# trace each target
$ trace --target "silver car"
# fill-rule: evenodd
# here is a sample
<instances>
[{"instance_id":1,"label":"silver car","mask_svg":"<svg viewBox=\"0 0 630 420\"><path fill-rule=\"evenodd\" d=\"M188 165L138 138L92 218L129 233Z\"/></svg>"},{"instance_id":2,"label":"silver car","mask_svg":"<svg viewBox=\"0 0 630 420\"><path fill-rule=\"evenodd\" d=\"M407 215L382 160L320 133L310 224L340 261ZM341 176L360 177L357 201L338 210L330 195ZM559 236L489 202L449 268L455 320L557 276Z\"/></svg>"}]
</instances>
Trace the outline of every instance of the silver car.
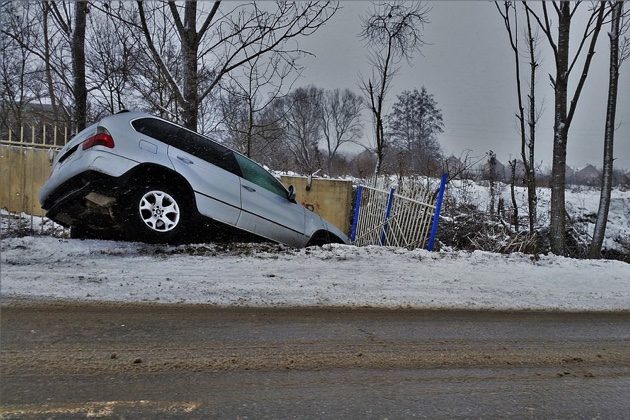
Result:
<instances>
[{"instance_id":1,"label":"silver car","mask_svg":"<svg viewBox=\"0 0 630 420\"><path fill-rule=\"evenodd\" d=\"M296 202L293 186L286 188L271 174L254 161L200 134L146 113L124 112L105 118L77 134L56 156L50 177L40 191L40 201L49 218L78 232L95 234L117 231L128 238L150 242L176 242L198 230L204 220L211 219L216 226L227 226L291 246L298 247L334 242L350 243L345 234L325 220Z\"/></svg>"}]
</instances>

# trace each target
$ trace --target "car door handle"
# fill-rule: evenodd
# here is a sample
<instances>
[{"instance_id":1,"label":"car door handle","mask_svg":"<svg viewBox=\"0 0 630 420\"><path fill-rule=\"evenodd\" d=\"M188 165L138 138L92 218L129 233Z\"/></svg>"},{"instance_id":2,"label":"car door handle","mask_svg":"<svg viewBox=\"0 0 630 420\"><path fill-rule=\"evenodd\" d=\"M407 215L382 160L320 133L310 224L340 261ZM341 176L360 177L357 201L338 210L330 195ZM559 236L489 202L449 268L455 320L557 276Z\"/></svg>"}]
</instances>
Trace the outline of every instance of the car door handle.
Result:
<instances>
[{"instance_id":1,"label":"car door handle","mask_svg":"<svg viewBox=\"0 0 630 420\"><path fill-rule=\"evenodd\" d=\"M254 192L257 190L253 188L245 185L241 186L248 191L253 192Z\"/></svg>"},{"instance_id":2,"label":"car door handle","mask_svg":"<svg viewBox=\"0 0 630 420\"><path fill-rule=\"evenodd\" d=\"M193 161L185 157L181 156L178 155L177 158L178 159L183 162L190 165L194 163Z\"/></svg>"}]
</instances>

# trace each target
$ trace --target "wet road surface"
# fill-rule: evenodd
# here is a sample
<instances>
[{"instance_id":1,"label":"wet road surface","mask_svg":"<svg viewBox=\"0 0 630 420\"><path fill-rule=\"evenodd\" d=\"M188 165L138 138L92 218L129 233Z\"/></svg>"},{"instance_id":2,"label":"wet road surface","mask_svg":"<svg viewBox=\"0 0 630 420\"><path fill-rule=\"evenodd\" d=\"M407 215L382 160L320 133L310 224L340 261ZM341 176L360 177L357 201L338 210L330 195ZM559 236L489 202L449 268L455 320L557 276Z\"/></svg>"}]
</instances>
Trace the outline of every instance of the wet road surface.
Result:
<instances>
[{"instance_id":1,"label":"wet road surface","mask_svg":"<svg viewBox=\"0 0 630 420\"><path fill-rule=\"evenodd\" d=\"M0 418L158 417L269 418L450 418L454 417L585 418L630 418L630 313L608 314L519 313L346 309L225 309L200 306L31 303L25 302L2 307L0 338Z\"/></svg>"}]
</instances>

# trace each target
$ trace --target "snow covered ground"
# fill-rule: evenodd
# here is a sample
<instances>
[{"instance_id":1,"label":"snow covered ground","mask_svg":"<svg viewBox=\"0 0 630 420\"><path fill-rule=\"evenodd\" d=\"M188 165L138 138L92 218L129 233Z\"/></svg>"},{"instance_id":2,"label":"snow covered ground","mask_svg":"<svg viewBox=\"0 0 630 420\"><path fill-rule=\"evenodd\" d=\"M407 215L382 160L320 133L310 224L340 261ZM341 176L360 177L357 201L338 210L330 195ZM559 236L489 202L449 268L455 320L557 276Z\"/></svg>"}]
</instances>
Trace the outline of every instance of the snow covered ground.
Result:
<instances>
[{"instance_id":1,"label":"snow covered ground","mask_svg":"<svg viewBox=\"0 0 630 420\"><path fill-rule=\"evenodd\" d=\"M576 260L553 256L541 256L539 260L520 254L504 255L479 252L450 252L438 253L382 247L359 248L339 245L325 248L292 249L272 244L188 245L178 247L120 242L60 239L40 236L2 239L0 250L0 294L4 303L23 298L126 302L189 303L258 307L329 306L396 308L591 311L630 310L630 264L607 260Z\"/></svg>"},{"instance_id":2,"label":"snow covered ground","mask_svg":"<svg viewBox=\"0 0 630 420\"><path fill-rule=\"evenodd\" d=\"M630 252L630 190L625 191L615 187L611 194L611 202L604 244L605 249L614 250L624 253ZM599 204L600 192L598 188L582 186L572 186L566 189L566 205L568 214L574 221L577 228L584 232L585 240L590 241L594 226ZM454 180L449 186L446 193L458 204L470 204L482 211L487 211L490 201L490 194L488 186L469 180ZM537 206L538 226L549 226L550 220L550 212L551 190L547 188L537 188L538 201ZM523 187L515 187L515 194L520 216L527 216L527 189ZM498 196L503 197L506 207L511 207L510 186L503 183L497 183Z\"/></svg>"}]
</instances>

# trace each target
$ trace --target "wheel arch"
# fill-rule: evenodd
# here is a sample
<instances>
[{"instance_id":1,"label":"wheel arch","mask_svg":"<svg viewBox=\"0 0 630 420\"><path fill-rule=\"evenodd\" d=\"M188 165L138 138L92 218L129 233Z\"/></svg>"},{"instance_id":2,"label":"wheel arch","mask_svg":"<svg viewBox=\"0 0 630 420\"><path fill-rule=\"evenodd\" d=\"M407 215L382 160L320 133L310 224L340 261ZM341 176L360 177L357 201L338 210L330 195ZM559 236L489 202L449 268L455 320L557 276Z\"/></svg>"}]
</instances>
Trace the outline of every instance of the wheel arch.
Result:
<instances>
[{"instance_id":1,"label":"wheel arch","mask_svg":"<svg viewBox=\"0 0 630 420\"><path fill-rule=\"evenodd\" d=\"M125 187L131 187L140 183L144 183L152 181L165 182L166 184L183 192L186 198L192 206L193 210L198 213L197 205L193 188L183 176L177 172L167 167L158 164L150 163L143 163L135 167L125 174Z\"/></svg>"},{"instance_id":2,"label":"wheel arch","mask_svg":"<svg viewBox=\"0 0 630 420\"><path fill-rule=\"evenodd\" d=\"M320 246L325 244L334 243L339 243L343 245L344 241L336 235L328 230L320 229L313 233L306 246Z\"/></svg>"}]
</instances>

